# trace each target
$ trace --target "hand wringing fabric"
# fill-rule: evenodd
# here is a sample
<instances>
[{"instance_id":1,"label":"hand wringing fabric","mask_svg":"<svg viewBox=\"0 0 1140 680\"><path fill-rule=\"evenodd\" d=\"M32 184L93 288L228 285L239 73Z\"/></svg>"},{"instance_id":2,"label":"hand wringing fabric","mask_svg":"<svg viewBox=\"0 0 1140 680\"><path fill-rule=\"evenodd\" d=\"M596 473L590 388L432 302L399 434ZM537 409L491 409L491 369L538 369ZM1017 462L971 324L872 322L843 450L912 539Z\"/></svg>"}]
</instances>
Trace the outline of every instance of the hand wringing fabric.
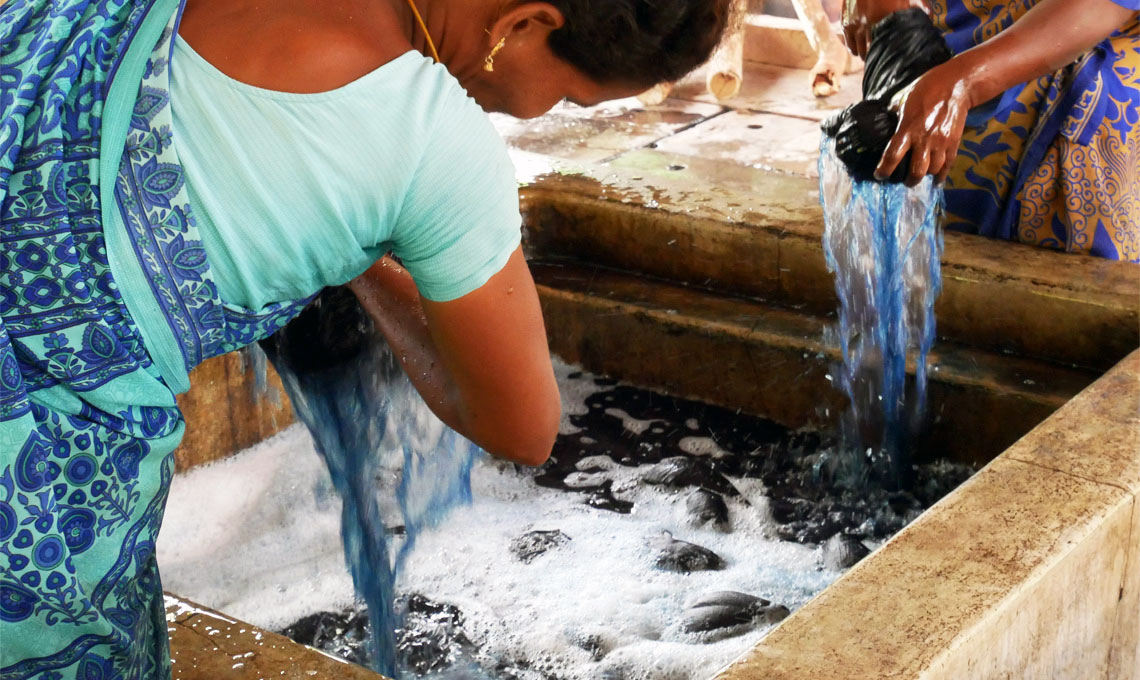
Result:
<instances>
[{"instance_id":1,"label":"hand wringing fabric","mask_svg":"<svg viewBox=\"0 0 1140 680\"><path fill-rule=\"evenodd\" d=\"M836 152L854 178L862 181L874 179L873 173L898 126L898 115L890 109L891 98L926 72L951 58L952 54L943 37L927 15L919 9L913 8L893 13L875 25L865 67L862 85L864 100L848 107L822 124L824 134L836 138ZM909 154L886 181L896 183L904 181L910 166Z\"/></svg>"}]
</instances>

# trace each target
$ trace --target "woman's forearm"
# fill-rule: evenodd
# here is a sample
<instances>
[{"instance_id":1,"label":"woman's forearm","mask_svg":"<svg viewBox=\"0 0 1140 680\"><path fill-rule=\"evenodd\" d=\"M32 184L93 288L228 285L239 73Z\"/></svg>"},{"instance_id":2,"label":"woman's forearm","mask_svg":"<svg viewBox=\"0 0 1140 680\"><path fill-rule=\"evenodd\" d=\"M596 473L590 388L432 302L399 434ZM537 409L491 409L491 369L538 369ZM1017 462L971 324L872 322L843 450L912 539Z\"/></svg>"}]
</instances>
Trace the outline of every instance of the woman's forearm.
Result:
<instances>
[{"instance_id":1,"label":"woman's forearm","mask_svg":"<svg viewBox=\"0 0 1140 680\"><path fill-rule=\"evenodd\" d=\"M423 311L418 291L410 274L390 257L383 257L363 274L348 284L390 346L414 386L434 413L450 427L463 433L460 398L454 382L446 371L430 334Z\"/></svg>"},{"instance_id":2,"label":"woman's forearm","mask_svg":"<svg viewBox=\"0 0 1140 680\"><path fill-rule=\"evenodd\" d=\"M548 459L557 434L561 410L557 384L553 373L538 295L520 246L516 248L502 268L479 288L449 302L434 302L421 298L410 274L390 258L382 258L349 285L388 342L411 381L430 408L443 422L493 455L524 464L537 465Z\"/></svg>"},{"instance_id":3,"label":"woman's forearm","mask_svg":"<svg viewBox=\"0 0 1140 680\"><path fill-rule=\"evenodd\" d=\"M962 53L952 60L964 75L970 106L977 106L999 95L1009 88L1055 71L1073 61L1126 23L1136 13L1108 0L1042 0L1010 27L985 42Z\"/></svg>"},{"instance_id":4,"label":"woman's forearm","mask_svg":"<svg viewBox=\"0 0 1140 680\"><path fill-rule=\"evenodd\" d=\"M1133 18L1136 13L1108 0L1042 0L1011 26L985 42L966 51L929 71L896 96L901 110L899 125L875 172L877 178L889 177L910 152L911 156L907 184L914 185L929 173L940 182L945 180L954 164L964 129L968 110L991 100L1010 88L1054 71L1071 62Z\"/></svg>"}]
</instances>

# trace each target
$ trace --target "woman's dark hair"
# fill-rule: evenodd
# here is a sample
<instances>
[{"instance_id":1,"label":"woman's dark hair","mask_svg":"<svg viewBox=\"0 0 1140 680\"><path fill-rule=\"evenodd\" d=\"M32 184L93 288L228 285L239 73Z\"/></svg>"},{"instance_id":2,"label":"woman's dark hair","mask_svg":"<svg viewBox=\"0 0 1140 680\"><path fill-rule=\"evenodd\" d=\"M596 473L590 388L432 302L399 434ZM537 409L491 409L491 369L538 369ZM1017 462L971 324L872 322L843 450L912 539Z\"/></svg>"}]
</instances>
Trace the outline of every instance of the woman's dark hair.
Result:
<instances>
[{"instance_id":1,"label":"woman's dark hair","mask_svg":"<svg viewBox=\"0 0 1140 680\"><path fill-rule=\"evenodd\" d=\"M732 0L546 0L561 11L565 19L564 27L550 34L549 43L554 54L568 62L598 83L626 83L648 87L663 82L677 80L706 61L720 41L731 14Z\"/></svg>"}]
</instances>

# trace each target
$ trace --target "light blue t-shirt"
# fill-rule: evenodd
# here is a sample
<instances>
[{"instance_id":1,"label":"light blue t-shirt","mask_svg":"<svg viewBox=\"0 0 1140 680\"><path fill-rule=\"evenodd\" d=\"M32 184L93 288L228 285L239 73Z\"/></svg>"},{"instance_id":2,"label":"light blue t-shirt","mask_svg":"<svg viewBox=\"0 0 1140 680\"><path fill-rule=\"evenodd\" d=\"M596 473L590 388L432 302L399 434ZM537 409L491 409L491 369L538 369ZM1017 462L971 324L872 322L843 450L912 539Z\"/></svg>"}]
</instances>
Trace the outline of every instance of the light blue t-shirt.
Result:
<instances>
[{"instance_id":1,"label":"light blue t-shirt","mask_svg":"<svg viewBox=\"0 0 1140 680\"><path fill-rule=\"evenodd\" d=\"M315 94L282 93L240 83L219 71L178 38L171 66L171 100L176 139L190 198L222 300L257 310L267 303L301 298L356 277L390 249L403 261L424 297L438 302L458 298L479 287L501 269L521 239L516 178L504 143L484 113L443 66L410 51L339 89Z\"/></svg>"}]
</instances>

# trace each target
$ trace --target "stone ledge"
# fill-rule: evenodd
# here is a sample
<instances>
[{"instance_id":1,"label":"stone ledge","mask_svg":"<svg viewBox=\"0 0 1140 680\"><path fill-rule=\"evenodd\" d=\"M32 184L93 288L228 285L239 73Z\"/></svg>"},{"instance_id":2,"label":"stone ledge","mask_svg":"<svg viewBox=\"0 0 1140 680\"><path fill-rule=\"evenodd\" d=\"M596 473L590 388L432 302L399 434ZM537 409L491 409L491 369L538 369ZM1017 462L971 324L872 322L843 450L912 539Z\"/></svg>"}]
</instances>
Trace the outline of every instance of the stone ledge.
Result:
<instances>
[{"instance_id":1,"label":"stone ledge","mask_svg":"<svg viewBox=\"0 0 1140 680\"><path fill-rule=\"evenodd\" d=\"M823 227L815 181L719 163L706 164L692 157L644 151L622 157L605 183L586 177L548 176L521 190L528 256L597 264L736 296L753 297L822 315L835 312L834 280L826 265L821 246ZM1140 266L1075 255L957 233L946 233L943 263L943 291L936 305L939 338L992 350L1106 370L1140 344ZM764 211L755 210L741 200L745 192L764 197Z\"/></svg>"},{"instance_id":2,"label":"stone ledge","mask_svg":"<svg viewBox=\"0 0 1140 680\"><path fill-rule=\"evenodd\" d=\"M385 680L384 676L295 642L281 635L264 630L167 593L165 597L166 615L172 661L172 680L244 680L267 679L296 680L328 679L347 680Z\"/></svg>"},{"instance_id":3,"label":"stone ledge","mask_svg":"<svg viewBox=\"0 0 1140 680\"><path fill-rule=\"evenodd\" d=\"M1091 413L1113 424L1099 426L1102 434L1112 429L1109 447L1084 439L1079 453L1086 459L1108 458L1115 468L1124 450L1132 466L1140 460L1140 429L1128 408L1097 413L1108 395L1134 405L1140 395L1140 381L1117 381L1120 374L1131 376L1138 351L1019 441L1005 453L786 620L753 649L719 675L718 680L742 680L746 678L851 680L878 677L935 680L958 678L1020 678L1041 677L1134 680L1140 651L1140 579L1135 565L1140 562L1140 515L1135 494L1120 483L1101 482L1038 464L1035 452L1053 450L1055 428L1078 428Z\"/></svg>"},{"instance_id":4,"label":"stone ledge","mask_svg":"<svg viewBox=\"0 0 1140 680\"><path fill-rule=\"evenodd\" d=\"M761 415L791 428L831 426L833 413L843 408L845 398L826 380L831 365L838 360L838 350L825 344L822 333L827 319L797 311L638 277L610 270L565 263L532 262L552 352L567 361L600 373L681 396ZM931 425L917 447L926 457L945 455L964 462L984 464L1043 420L1095 379L1095 373L943 343L930 354L929 391ZM716 356L715 370L694 370L696 358Z\"/></svg>"}]
</instances>

